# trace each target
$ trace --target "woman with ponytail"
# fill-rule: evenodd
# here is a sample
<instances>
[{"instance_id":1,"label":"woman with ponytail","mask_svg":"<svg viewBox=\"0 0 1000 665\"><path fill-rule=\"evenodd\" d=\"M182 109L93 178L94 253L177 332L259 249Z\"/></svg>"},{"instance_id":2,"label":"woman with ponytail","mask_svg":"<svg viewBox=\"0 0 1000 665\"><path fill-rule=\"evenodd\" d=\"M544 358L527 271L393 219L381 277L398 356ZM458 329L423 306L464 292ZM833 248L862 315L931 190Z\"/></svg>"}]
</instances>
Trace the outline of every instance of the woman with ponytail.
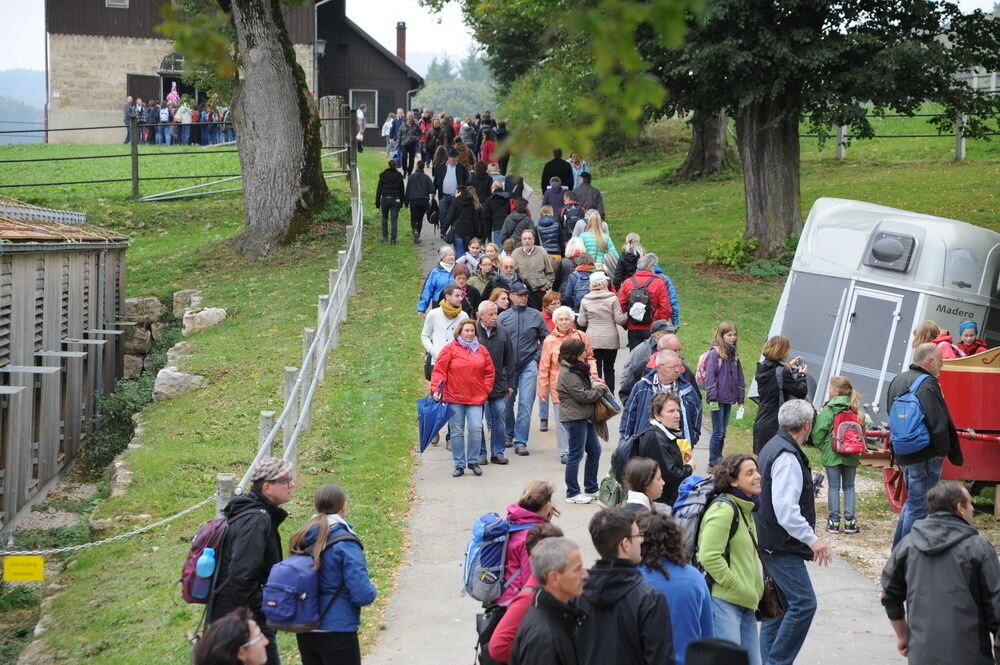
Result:
<instances>
[{"instance_id":1,"label":"woman with ponytail","mask_svg":"<svg viewBox=\"0 0 1000 665\"><path fill-rule=\"evenodd\" d=\"M348 502L344 491L338 484L328 483L319 487L314 500L316 514L291 537L289 544L291 554L306 554L312 556L319 579L318 605L321 611L320 624L316 631L296 634L303 665L360 665L361 657L357 632L360 618L360 608L374 602L376 590L368 575L363 549L352 527L344 519ZM338 534L351 533L355 538L345 539L329 544Z\"/></svg>"},{"instance_id":2,"label":"woman with ponytail","mask_svg":"<svg viewBox=\"0 0 1000 665\"><path fill-rule=\"evenodd\" d=\"M843 376L835 376L830 379L828 399L818 414L812 432L812 442L821 449L821 461L826 469L828 484L828 515L827 530L832 533L838 533L842 524L846 534L859 533L855 512L855 478L860 459L860 454L839 454L833 450L831 440L836 416L845 411L851 411L857 416L863 427L864 416L859 395L848 378ZM841 515L840 498L841 486L843 490L844 511Z\"/></svg>"}]
</instances>

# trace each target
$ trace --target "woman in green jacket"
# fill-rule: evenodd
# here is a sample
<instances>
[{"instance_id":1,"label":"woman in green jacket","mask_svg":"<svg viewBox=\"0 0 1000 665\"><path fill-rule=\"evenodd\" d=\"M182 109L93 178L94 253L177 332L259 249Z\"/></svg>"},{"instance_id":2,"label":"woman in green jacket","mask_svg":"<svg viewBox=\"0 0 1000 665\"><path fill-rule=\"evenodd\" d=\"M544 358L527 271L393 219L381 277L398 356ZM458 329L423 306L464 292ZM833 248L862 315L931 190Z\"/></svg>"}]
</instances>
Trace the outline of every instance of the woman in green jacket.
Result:
<instances>
[{"instance_id":1,"label":"woman in green jacket","mask_svg":"<svg viewBox=\"0 0 1000 665\"><path fill-rule=\"evenodd\" d=\"M753 515L761 489L761 477L754 457L744 454L731 454L722 458L712 470L716 489L720 494L705 511L699 531L697 555L698 561L712 580L711 587L713 609L714 637L737 643L749 651L749 665L761 665L758 629L755 613L763 593L763 576L755 545L756 531Z\"/></svg>"},{"instance_id":2,"label":"woman in green jacket","mask_svg":"<svg viewBox=\"0 0 1000 665\"><path fill-rule=\"evenodd\" d=\"M827 530L832 533L839 533L841 525L840 496L842 486L844 499L843 527L846 534L852 534L860 532L855 515L856 504L855 489L855 478L860 459L860 454L839 454L833 451L831 444L831 437L835 418L842 412L849 410L854 411L863 425L864 418L859 395L848 378L843 376L835 376L830 379L829 399L818 413L810 440L821 450L821 461L826 470L828 482L828 509Z\"/></svg>"}]
</instances>

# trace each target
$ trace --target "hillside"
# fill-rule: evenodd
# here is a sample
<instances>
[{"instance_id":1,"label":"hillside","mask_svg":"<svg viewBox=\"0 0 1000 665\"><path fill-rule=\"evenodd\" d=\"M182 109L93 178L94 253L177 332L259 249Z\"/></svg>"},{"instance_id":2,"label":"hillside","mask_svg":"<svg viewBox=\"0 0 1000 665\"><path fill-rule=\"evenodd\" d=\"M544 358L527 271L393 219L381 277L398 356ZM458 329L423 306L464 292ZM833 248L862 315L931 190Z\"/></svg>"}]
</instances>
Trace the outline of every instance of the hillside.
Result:
<instances>
[{"instance_id":1,"label":"hillside","mask_svg":"<svg viewBox=\"0 0 1000 665\"><path fill-rule=\"evenodd\" d=\"M45 104L45 72L40 70L19 69L0 70L0 96L11 98L29 106L41 109ZM1 114L0 119L4 119Z\"/></svg>"}]
</instances>

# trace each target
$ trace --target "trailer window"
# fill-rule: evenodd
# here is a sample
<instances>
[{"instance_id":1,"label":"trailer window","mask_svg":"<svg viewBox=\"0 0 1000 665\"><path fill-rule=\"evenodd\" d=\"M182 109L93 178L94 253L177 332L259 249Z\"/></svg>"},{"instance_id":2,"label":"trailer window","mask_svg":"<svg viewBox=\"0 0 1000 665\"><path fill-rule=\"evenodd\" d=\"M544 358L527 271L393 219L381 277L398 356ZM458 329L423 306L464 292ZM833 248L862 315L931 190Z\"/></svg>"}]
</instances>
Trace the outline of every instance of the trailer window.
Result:
<instances>
[{"instance_id":1,"label":"trailer window","mask_svg":"<svg viewBox=\"0 0 1000 665\"><path fill-rule=\"evenodd\" d=\"M979 255L971 248L957 248L948 250L946 272L946 287L956 287L960 289L977 289L981 283L984 268Z\"/></svg>"}]
</instances>

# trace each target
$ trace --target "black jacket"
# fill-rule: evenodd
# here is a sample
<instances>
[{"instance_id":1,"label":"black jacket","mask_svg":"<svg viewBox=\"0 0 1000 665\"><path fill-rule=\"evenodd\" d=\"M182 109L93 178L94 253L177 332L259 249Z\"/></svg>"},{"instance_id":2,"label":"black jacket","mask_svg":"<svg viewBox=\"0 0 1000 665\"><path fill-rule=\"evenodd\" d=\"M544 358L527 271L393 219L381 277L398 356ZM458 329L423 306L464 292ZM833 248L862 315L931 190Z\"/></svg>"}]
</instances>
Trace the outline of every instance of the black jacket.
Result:
<instances>
[{"instance_id":1,"label":"black jacket","mask_svg":"<svg viewBox=\"0 0 1000 665\"><path fill-rule=\"evenodd\" d=\"M669 610L664 595L656 589L644 583L637 567L628 560L616 559L600 559L590 570L590 577L585 581L583 594L577 601L577 605L588 617L575 635L580 665L674 665L675 659Z\"/></svg>"},{"instance_id":2,"label":"black jacket","mask_svg":"<svg viewBox=\"0 0 1000 665\"><path fill-rule=\"evenodd\" d=\"M469 175L468 184L474 188L481 204L486 202L490 196L493 179L489 174L482 172L474 171Z\"/></svg>"},{"instance_id":3,"label":"black jacket","mask_svg":"<svg viewBox=\"0 0 1000 665\"><path fill-rule=\"evenodd\" d=\"M278 530L288 513L255 490L231 500L223 511L228 523L219 570L216 594L212 604L210 620L214 620L241 606L247 606L252 610L258 623L264 619L261 610L262 600L261 591L273 565L282 560L282 547Z\"/></svg>"},{"instance_id":4,"label":"black jacket","mask_svg":"<svg viewBox=\"0 0 1000 665\"><path fill-rule=\"evenodd\" d=\"M471 197L466 193L459 197L455 197L448 209L447 218L442 226L442 231L453 228L454 234L468 239L474 237L478 227L478 212Z\"/></svg>"},{"instance_id":5,"label":"black jacket","mask_svg":"<svg viewBox=\"0 0 1000 665\"><path fill-rule=\"evenodd\" d=\"M412 125L404 122L399 128L399 145L404 147L418 144L422 132L417 122Z\"/></svg>"},{"instance_id":6,"label":"black jacket","mask_svg":"<svg viewBox=\"0 0 1000 665\"><path fill-rule=\"evenodd\" d=\"M644 431L640 434L633 452L633 456L647 457L657 462L664 482L664 486L661 495L656 502L672 505L677 499L679 487L682 481L693 473L692 467L684 463L682 455L676 442L677 434L672 439L661 428L650 423Z\"/></svg>"},{"instance_id":7,"label":"black jacket","mask_svg":"<svg viewBox=\"0 0 1000 665\"><path fill-rule=\"evenodd\" d=\"M446 161L434 170L434 175L433 179L434 189L437 193L439 197L444 195L442 188L445 175L447 172L448 165ZM459 163L455 166L456 172L456 182L457 188L468 185L469 171L464 164Z\"/></svg>"},{"instance_id":8,"label":"black jacket","mask_svg":"<svg viewBox=\"0 0 1000 665\"><path fill-rule=\"evenodd\" d=\"M928 371L917 365L910 365L909 370L897 375L890 384L887 393L886 413L888 414L894 401L909 390L910 385L922 374L926 374L930 377L923 381L916 391L916 396L922 407L930 435L930 444L924 449L909 455L897 455L896 459L902 466L925 461L934 457L946 457L955 465L961 466L964 460L954 424L944 400L939 383Z\"/></svg>"},{"instance_id":9,"label":"black jacket","mask_svg":"<svg viewBox=\"0 0 1000 665\"><path fill-rule=\"evenodd\" d=\"M375 195L375 204L377 209L380 206L382 197L397 197L401 203L405 192L404 177L397 169L388 168L380 173Z\"/></svg>"},{"instance_id":10,"label":"black jacket","mask_svg":"<svg viewBox=\"0 0 1000 665\"><path fill-rule=\"evenodd\" d=\"M513 346L509 332L502 325L496 324L491 334L487 334L486 329L481 322L477 322L476 329L479 341L489 352L495 366L495 378L493 388L489 396L490 400L505 396L508 389L515 387L515 360Z\"/></svg>"},{"instance_id":11,"label":"black jacket","mask_svg":"<svg viewBox=\"0 0 1000 665\"><path fill-rule=\"evenodd\" d=\"M520 246L520 241L521 233L525 230L530 230L534 233L536 240L535 244L539 244L537 230L534 222L528 214L514 211L508 215L503 224L501 231L501 240L505 241L509 238L513 238L515 242L515 248Z\"/></svg>"},{"instance_id":12,"label":"black jacket","mask_svg":"<svg viewBox=\"0 0 1000 665\"><path fill-rule=\"evenodd\" d=\"M560 177L561 185L573 190L575 183L573 183L573 172L572 167L569 162L561 158L554 158L544 164L541 179L541 192L545 192L547 187L549 187L551 177Z\"/></svg>"},{"instance_id":13,"label":"black jacket","mask_svg":"<svg viewBox=\"0 0 1000 665\"><path fill-rule=\"evenodd\" d=\"M597 209L603 218L606 222L605 208L602 194L598 189L589 184L582 184L575 187L573 191L579 204L585 209Z\"/></svg>"},{"instance_id":14,"label":"black jacket","mask_svg":"<svg viewBox=\"0 0 1000 665\"><path fill-rule=\"evenodd\" d=\"M638 254L631 251L625 251L620 253L613 278L613 283L616 289L620 287L622 283L636 272L637 268Z\"/></svg>"},{"instance_id":15,"label":"black jacket","mask_svg":"<svg viewBox=\"0 0 1000 665\"><path fill-rule=\"evenodd\" d=\"M909 633L909 662L915 664L943 663L969 665L993 665L995 653L1000 652L1000 645L990 648L990 634L1000 630L1000 567L994 547L961 517L949 512L937 512L914 523L911 531L894 549L882 572L882 603L890 620L907 619Z\"/></svg>"},{"instance_id":16,"label":"black jacket","mask_svg":"<svg viewBox=\"0 0 1000 665\"><path fill-rule=\"evenodd\" d=\"M414 171L407 179L405 191L405 200L407 204L420 200L427 204L429 199L434 193L434 186L431 178L421 171Z\"/></svg>"},{"instance_id":17,"label":"black jacket","mask_svg":"<svg viewBox=\"0 0 1000 665\"><path fill-rule=\"evenodd\" d=\"M524 616L518 628L511 652L510 665L576 665L580 662L577 656L572 635L586 618L582 611L568 604L562 603L544 589L539 589L531 607Z\"/></svg>"},{"instance_id":18,"label":"black jacket","mask_svg":"<svg viewBox=\"0 0 1000 665\"><path fill-rule=\"evenodd\" d=\"M806 375L773 360L766 359L758 363L755 376L758 393L758 411L754 422L753 437L753 449L755 454L759 454L762 449L778 431L778 411L781 405L778 382L776 372L780 371L782 387L785 401L795 398L805 399L808 391Z\"/></svg>"},{"instance_id":19,"label":"black jacket","mask_svg":"<svg viewBox=\"0 0 1000 665\"><path fill-rule=\"evenodd\" d=\"M510 199L508 194L502 190L498 190L490 195L486 200L484 204L485 220L491 231L500 231L506 219L510 212Z\"/></svg>"}]
</instances>

